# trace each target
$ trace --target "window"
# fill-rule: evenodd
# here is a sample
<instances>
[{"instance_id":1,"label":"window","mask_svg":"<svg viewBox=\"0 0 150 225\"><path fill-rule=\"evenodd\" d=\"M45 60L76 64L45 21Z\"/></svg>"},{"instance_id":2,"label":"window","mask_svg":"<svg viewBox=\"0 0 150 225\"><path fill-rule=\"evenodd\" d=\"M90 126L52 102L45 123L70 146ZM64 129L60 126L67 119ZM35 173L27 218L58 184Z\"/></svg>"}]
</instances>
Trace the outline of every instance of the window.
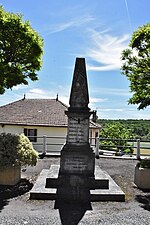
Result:
<instances>
[{"instance_id":1,"label":"window","mask_svg":"<svg viewBox=\"0 0 150 225\"><path fill-rule=\"evenodd\" d=\"M28 137L31 142L37 142L37 129L30 129L24 128L24 134Z\"/></svg>"}]
</instances>

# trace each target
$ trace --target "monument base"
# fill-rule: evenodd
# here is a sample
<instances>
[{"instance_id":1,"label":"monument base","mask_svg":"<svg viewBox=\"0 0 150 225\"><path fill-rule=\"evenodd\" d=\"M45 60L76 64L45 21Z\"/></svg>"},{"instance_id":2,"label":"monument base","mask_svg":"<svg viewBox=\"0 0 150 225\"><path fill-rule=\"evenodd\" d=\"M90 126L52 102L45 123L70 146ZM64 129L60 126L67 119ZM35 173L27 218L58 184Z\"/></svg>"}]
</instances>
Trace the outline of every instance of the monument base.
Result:
<instances>
[{"instance_id":1,"label":"monument base","mask_svg":"<svg viewBox=\"0 0 150 225\"><path fill-rule=\"evenodd\" d=\"M66 144L63 148L61 152L60 165L59 175L58 180L59 184L57 188L57 195L56 201L55 208L58 208L62 203L63 202L68 202L66 203L72 202L82 204L85 208L86 209L91 209L90 202L90 194L91 184L93 184L94 180L94 175L95 161L93 151L91 147L87 144L83 145L76 146L78 145L72 145Z\"/></svg>"},{"instance_id":2,"label":"monument base","mask_svg":"<svg viewBox=\"0 0 150 225\"><path fill-rule=\"evenodd\" d=\"M90 191L90 200L91 202L100 201L114 201L121 202L125 201L125 194L109 175L108 175L106 171L101 170L99 166L95 166L95 181L93 185L95 185L95 189L94 186ZM51 165L50 169L43 169L40 174L35 184L30 192L30 199L39 200L54 200L58 199L56 194L58 186L60 185L58 181L59 174L59 170L60 166L58 165Z\"/></svg>"},{"instance_id":3,"label":"monument base","mask_svg":"<svg viewBox=\"0 0 150 225\"><path fill-rule=\"evenodd\" d=\"M95 160L95 156L93 152L93 150L88 144L86 145L78 145L80 146L66 144L63 148L61 152L60 163L60 175L69 175L73 174L89 177L94 177Z\"/></svg>"}]
</instances>

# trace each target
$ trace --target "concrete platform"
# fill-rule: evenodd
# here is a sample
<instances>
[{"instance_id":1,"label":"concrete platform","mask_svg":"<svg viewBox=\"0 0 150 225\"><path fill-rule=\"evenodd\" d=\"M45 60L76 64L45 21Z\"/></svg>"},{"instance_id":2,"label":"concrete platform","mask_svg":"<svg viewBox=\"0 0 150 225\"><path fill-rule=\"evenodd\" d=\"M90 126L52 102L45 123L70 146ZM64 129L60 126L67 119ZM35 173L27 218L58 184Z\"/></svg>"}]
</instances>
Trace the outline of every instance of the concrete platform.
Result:
<instances>
[{"instance_id":1,"label":"concrete platform","mask_svg":"<svg viewBox=\"0 0 150 225\"><path fill-rule=\"evenodd\" d=\"M106 172L102 170L97 166L96 165L95 171L95 175L96 189L94 190L90 190L91 196L91 201L125 201L125 195L123 191L120 188ZM30 199L43 200L55 200L56 198L56 193L57 189L56 187L58 183L58 176L59 166L57 165L52 165L50 169L43 169L38 178L35 184L30 192ZM105 184L109 182L109 186L110 187L106 186L106 189L102 188L98 188L101 180L102 180L103 185L105 182ZM52 178L51 181L52 187L50 188L45 187L47 178L50 182L50 177Z\"/></svg>"},{"instance_id":2,"label":"concrete platform","mask_svg":"<svg viewBox=\"0 0 150 225\"><path fill-rule=\"evenodd\" d=\"M95 177L94 182L92 178L91 181L90 180L88 186L90 186L90 189L108 189L109 187L109 179L107 177L98 166L96 166L95 171ZM47 174L46 183L46 188L57 188L59 184L58 180L59 170L60 166L58 165L51 165L50 170L49 168L49 173Z\"/></svg>"},{"instance_id":3,"label":"concrete platform","mask_svg":"<svg viewBox=\"0 0 150 225\"><path fill-rule=\"evenodd\" d=\"M100 189L90 190L91 196L91 202L98 201L109 201L124 202L125 200L125 194L112 178L104 171L103 172L107 177L109 180L109 189Z\"/></svg>"}]
</instances>

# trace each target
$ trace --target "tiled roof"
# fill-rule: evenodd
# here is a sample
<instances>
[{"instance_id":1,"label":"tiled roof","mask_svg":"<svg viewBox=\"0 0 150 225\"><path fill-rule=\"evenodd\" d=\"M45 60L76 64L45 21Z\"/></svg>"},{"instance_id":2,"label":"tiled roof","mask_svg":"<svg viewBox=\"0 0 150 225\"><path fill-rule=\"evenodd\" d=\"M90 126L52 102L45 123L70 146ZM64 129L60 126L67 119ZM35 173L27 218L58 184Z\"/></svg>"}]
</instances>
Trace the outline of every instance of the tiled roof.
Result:
<instances>
[{"instance_id":1,"label":"tiled roof","mask_svg":"<svg viewBox=\"0 0 150 225\"><path fill-rule=\"evenodd\" d=\"M16 101L14 102L0 107L0 124L13 124L20 125L18 124L25 125L30 125L49 126L67 126L67 117L63 111L67 110L67 106L60 101L55 99L21 99L23 100Z\"/></svg>"},{"instance_id":2,"label":"tiled roof","mask_svg":"<svg viewBox=\"0 0 150 225\"><path fill-rule=\"evenodd\" d=\"M68 107L60 101L55 99L24 99L26 98L19 100L14 102L0 107L0 124L22 125L30 125L43 126L66 127L68 124L68 119L65 113ZM97 128L99 127L95 124L96 123L91 122L89 127Z\"/></svg>"}]
</instances>

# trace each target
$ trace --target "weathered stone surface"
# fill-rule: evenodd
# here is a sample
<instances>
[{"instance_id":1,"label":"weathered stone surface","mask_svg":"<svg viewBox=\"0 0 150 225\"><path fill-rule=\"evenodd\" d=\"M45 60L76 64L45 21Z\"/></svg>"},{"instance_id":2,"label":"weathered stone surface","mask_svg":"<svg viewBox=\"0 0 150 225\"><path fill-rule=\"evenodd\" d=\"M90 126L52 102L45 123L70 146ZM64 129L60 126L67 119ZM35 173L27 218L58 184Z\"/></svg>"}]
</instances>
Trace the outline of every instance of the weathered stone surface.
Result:
<instances>
[{"instance_id":1,"label":"weathered stone surface","mask_svg":"<svg viewBox=\"0 0 150 225\"><path fill-rule=\"evenodd\" d=\"M137 186L138 188L143 189L150 189L150 169L142 168L141 168L136 165L134 175L134 182Z\"/></svg>"},{"instance_id":2,"label":"weathered stone surface","mask_svg":"<svg viewBox=\"0 0 150 225\"><path fill-rule=\"evenodd\" d=\"M125 195L120 188L113 180L108 174L108 173L102 170L97 166L96 165L95 172L95 179L96 183L99 182L99 186L96 188L95 186L95 190L90 190L90 201L125 201ZM50 188L52 187L47 188L45 187L46 185L46 178L49 179L50 179L49 174L49 169L44 169L40 174L34 186L30 192L30 199L52 200L56 200L56 192L57 188ZM58 173L56 171L58 171L59 169L59 165L57 165L58 169L56 170L55 171L55 173L52 178L56 178L58 177ZM107 179L109 182L109 188L106 184L106 187L103 186L104 182L106 183ZM57 185L58 184L56 180L56 187ZM102 183L101 187L100 184L100 183Z\"/></svg>"},{"instance_id":3,"label":"weathered stone surface","mask_svg":"<svg viewBox=\"0 0 150 225\"><path fill-rule=\"evenodd\" d=\"M0 168L0 185L14 185L18 183L20 181L21 177L21 168L16 166L14 166L10 167Z\"/></svg>"},{"instance_id":4,"label":"weathered stone surface","mask_svg":"<svg viewBox=\"0 0 150 225\"><path fill-rule=\"evenodd\" d=\"M118 200L123 201L125 196L123 192L121 192L119 188L115 183L111 182L111 186L108 185L110 180L103 172L100 180L99 177L100 170L97 166L95 171L95 159L93 151L89 143L89 118L91 114L90 110L88 107L89 99L87 81L85 63L85 59L81 58L82 59L77 58L76 61L71 91L70 98L70 106L66 112L68 119L68 127L66 143L61 151L60 164L60 168L58 173L58 168L52 168L49 176L46 180L46 189L52 188L53 190L57 188L56 196L55 209L62 209L62 202L66 204L71 203L75 204L84 205L84 209L91 209L90 200L96 200ZM39 193L39 198L45 197L45 192L43 192L41 196ZM33 191L31 195L32 199L35 195ZM51 194L48 190L48 199ZM52 170L54 174L55 172L55 176L52 176ZM108 190L110 186L113 190ZM57 172L58 178L55 177ZM115 193L115 187L117 188ZM93 199L91 196L92 193Z\"/></svg>"},{"instance_id":5,"label":"weathered stone surface","mask_svg":"<svg viewBox=\"0 0 150 225\"><path fill-rule=\"evenodd\" d=\"M76 58L75 68L74 69L73 80L71 89L70 98L69 105L70 103L70 109L76 109L74 108L85 109L83 108L87 109L89 101L89 97L88 88L87 79L86 70L85 59L83 58Z\"/></svg>"},{"instance_id":6,"label":"weathered stone surface","mask_svg":"<svg viewBox=\"0 0 150 225\"><path fill-rule=\"evenodd\" d=\"M86 115L82 113L81 114L77 113L71 113L69 112L67 113L68 117L68 128L67 143L73 143L75 145L81 145L88 143L89 139L89 129L87 129L89 126L89 118L90 114L89 113Z\"/></svg>"},{"instance_id":7,"label":"weathered stone surface","mask_svg":"<svg viewBox=\"0 0 150 225\"><path fill-rule=\"evenodd\" d=\"M70 98L70 106L66 112L68 119L68 125L67 138L66 143L61 152L60 165L59 177L58 179L61 185L58 186L57 191L57 198L55 208L59 207L61 201L74 201L84 203L89 207L90 203L90 190L89 183L92 179L94 182L94 173L95 161L93 151L89 144L89 118L91 114L89 107L88 109L89 98L87 80L85 63L85 59L81 58L77 58L76 60L71 91Z\"/></svg>"},{"instance_id":8,"label":"weathered stone surface","mask_svg":"<svg viewBox=\"0 0 150 225\"><path fill-rule=\"evenodd\" d=\"M94 169L95 165L94 154L92 150L89 145L83 146L77 146L65 145L61 155L60 166L60 174L77 174L85 176L93 176L94 178Z\"/></svg>"},{"instance_id":9,"label":"weathered stone surface","mask_svg":"<svg viewBox=\"0 0 150 225\"><path fill-rule=\"evenodd\" d=\"M48 174L46 178L46 186L44 187L49 188L57 188L59 184L58 183L59 170L59 166L57 165L51 165L50 169L49 170Z\"/></svg>"}]
</instances>

